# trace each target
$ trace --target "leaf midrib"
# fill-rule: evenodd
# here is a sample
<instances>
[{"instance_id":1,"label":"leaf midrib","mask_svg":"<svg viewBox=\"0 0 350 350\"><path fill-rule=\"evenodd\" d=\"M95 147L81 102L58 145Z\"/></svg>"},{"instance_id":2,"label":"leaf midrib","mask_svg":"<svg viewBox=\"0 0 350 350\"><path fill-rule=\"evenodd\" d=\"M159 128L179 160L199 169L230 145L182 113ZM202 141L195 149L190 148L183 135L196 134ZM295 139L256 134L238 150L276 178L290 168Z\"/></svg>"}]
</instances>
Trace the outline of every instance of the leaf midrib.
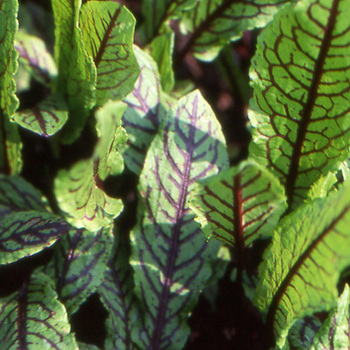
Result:
<instances>
[{"instance_id":1,"label":"leaf midrib","mask_svg":"<svg viewBox=\"0 0 350 350\"><path fill-rule=\"evenodd\" d=\"M105 32L102 40L99 49L95 58L95 62L96 68L98 68L106 49L108 40L109 40L117 19L118 18L121 11L121 6L120 8L116 9L113 15L110 19L110 22ZM110 12L107 13L110 14Z\"/></svg>"},{"instance_id":2,"label":"leaf midrib","mask_svg":"<svg viewBox=\"0 0 350 350\"><path fill-rule=\"evenodd\" d=\"M294 145L290 164L286 180L286 193L289 213L292 208L294 199L295 185L299 172L299 166L302 155L302 151L308 127L311 122L311 117L317 96L321 78L323 73L323 69L332 40L332 34L334 30L338 13L338 7L341 0L334 0L330 13L324 36L315 66L314 73L310 88L308 92L307 100L301 114L301 120L298 127L296 143Z\"/></svg>"},{"instance_id":3,"label":"leaf midrib","mask_svg":"<svg viewBox=\"0 0 350 350\"><path fill-rule=\"evenodd\" d=\"M291 268L286 276L283 280L275 294L270 304L268 312L266 319L266 325L268 329L268 334L270 334L270 339L273 339L274 324L274 320L281 301L287 290L292 280L303 265L305 261L309 258L318 245L318 244L322 242L327 235L327 234L331 233L336 224L344 217L350 209L350 203L342 210L338 216L334 219L330 225L323 230L319 235L300 256Z\"/></svg>"}]
</instances>

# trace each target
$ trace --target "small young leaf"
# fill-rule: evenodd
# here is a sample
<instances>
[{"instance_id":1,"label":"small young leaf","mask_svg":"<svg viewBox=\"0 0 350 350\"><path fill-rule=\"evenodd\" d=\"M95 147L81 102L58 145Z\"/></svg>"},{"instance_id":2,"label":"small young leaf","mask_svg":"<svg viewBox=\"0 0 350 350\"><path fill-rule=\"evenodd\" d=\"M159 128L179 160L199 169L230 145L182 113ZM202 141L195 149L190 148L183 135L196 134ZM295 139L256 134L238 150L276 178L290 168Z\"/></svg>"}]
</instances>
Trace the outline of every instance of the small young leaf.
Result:
<instances>
[{"instance_id":1,"label":"small young leaf","mask_svg":"<svg viewBox=\"0 0 350 350\"><path fill-rule=\"evenodd\" d=\"M163 127L153 141L148 152L140 179L139 189L142 199L139 209L138 222L132 234L132 253L131 262L135 271L135 290L145 310L141 329L134 328L132 333L133 341L142 349L154 348L171 349L181 349L190 333L186 322L188 313L194 306L200 291L211 276L211 263L215 260L219 246L215 241L208 244L202 234L188 206L189 195L196 181L215 175L219 170L228 166L228 159L222 132L213 112L197 90L178 101L166 118Z\"/></svg>"},{"instance_id":2,"label":"small young leaf","mask_svg":"<svg viewBox=\"0 0 350 350\"><path fill-rule=\"evenodd\" d=\"M101 107L108 99L119 100L126 96L132 89L139 73L139 69L133 51L133 40L135 23L135 19L127 9L116 2L110 1L89 1L82 6L80 22L84 41L87 52L94 60L97 70L97 104Z\"/></svg>"},{"instance_id":3,"label":"small young leaf","mask_svg":"<svg viewBox=\"0 0 350 350\"><path fill-rule=\"evenodd\" d=\"M246 2L238 2L227 0L202 0L196 2L196 5L189 11L185 12L181 23L183 31L191 35L186 45L183 50L186 54L189 50L193 50L195 57L204 61L211 61L215 59L221 49L231 41L238 40L241 36L243 31L249 29L263 27L271 20L281 5L287 3L287 0L257 0Z\"/></svg>"},{"instance_id":4,"label":"small young leaf","mask_svg":"<svg viewBox=\"0 0 350 350\"><path fill-rule=\"evenodd\" d=\"M137 61L141 71L133 91L128 95L124 101L128 106L123 116L123 124L128 134L127 146L123 152L124 159L127 166L130 170L137 174L141 172L147 150L157 131L160 124L165 117L169 104L168 100L162 92L159 79L159 75L156 63L154 62L152 58L135 45L134 50L136 55Z\"/></svg>"},{"instance_id":5,"label":"small young leaf","mask_svg":"<svg viewBox=\"0 0 350 350\"><path fill-rule=\"evenodd\" d=\"M31 276L29 280L24 282L19 291L5 298L0 299L0 341L2 349L26 349L30 350L47 349L51 349L58 350L62 349L73 350L79 350L74 336L70 332L70 326L64 306L57 299L57 295L54 289L54 283L50 278L41 273L36 273Z\"/></svg>"},{"instance_id":6,"label":"small young leaf","mask_svg":"<svg viewBox=\"0 0 350 350\"><path fill-rule=\"evenodd\" d=\"M320 3L309 0L301 0L282 9L260 37L256 54L252 64L251 76L254 89L254 101L249 115L253 128L253 140L249 153L276 174L285 186L289 207L293 208L303 202L312 184L323 175L327 175L329 171L337 171L340 163L349 156L349 141L350 131L348 82L350 78L350 52L348 48L350 40L349 3L345 0L330 0Z\"/></svg>"},{"instance_id":7,"label":"small young leaf","mask_svg":"<svg viewBox=\"0 0 350 350\"><path fill-rule=\"evenodd\" d=\"M169 30L167 32L154 38L150 45L150 51L151 55L157 63L159 68L160 75L162 87L165 92L169 92L173 89L175 82L173 67L173 62L172 58L174 45L174 39L175 35L173 31Z\"/></svg>"},{"instance_id":8,"label":"small young leaf","mask_svg":"<svg viewBox=\"0 0 350 350\"><path fill-rule=\"evenodd\" d=\"M95 103L96 68L91 57L86 52L83 41L81 32L78 26L81 0L53 0L52 5L54 14L55 26L55 59L59 73L57 83L54 92L67 95L67 99L69 108L69 119L64 130L62 137L62 141L66 143L71 143L79 136L84 127L90 112Z\"/></svg>"},{"instance_id":9,"label":"small young leaf","mask_svg":"<svg viewBox=\"0 0 350 350\"><path fill-rule=\"evenodd\" d=\"M144 17L144 24L142 28L142 33L144 37L145 41L150 42L153 38L162 33L161 28L164 28L163 24L167 22L170 19L179 19L183 15L183 11L185 11L191 8L196 4L196 0L142 0L142 13Z\"/></svg>"},{"instance_id":10,"label":"small young leaf","mask_svg":"<svg viewBox=\"0 0 350 350\"><path fill-rule=\"evenodd\" d=\"M60 242L54 255L52 261L52 266L48 266L48 270L43 270L47 273L56 281L57 291L69 314L73 314L84 301L94 292L101 283L107 266L113 244L113 240L112 227L105 227L96 232L91 232L84 229L77 229L73 228Z\"/></svg>"},{"instance_id":11,"label":"small young leaf","mask_svg":"<svg viewBox=\"0 0 350 350\"><path fill-rule=\"evenodd\" d=\"M13 115L11 119L21 126L43 136L52 136L61 129L66 122L68 118L68 109L65 102L62 97L52 95L37 105L29 109L17 112Z\"/></svg>"},{"instance_id":12,"label":"small young leaf","mask_svg":"<svg viewBox=\"0 0 350 350\"><path fill-rule=\"evenodd\" d=\"M46 46L43 40L38 37L29 34L22 30L19 30L16 35L15 47L19 55L19 64L24 66L26 70L30 73L31 77L35 78L38 81L43 84L48 85L52 79L57 76L57 69L54 61L51 55L47 50Z\"/></svg>"},{"instance_id":13,"label":"small young leaf","mask_svg":"<svg viewBox=\"0 0 350 350\"><path fill-rule=\"evenodd\" d=\"M282 346L290 328L296 320L319 311L328 310L334 306L337 295L336 285L341 271L350 264L348 249L350 242L350 233L348 229L350 222L350 184L348 181L339 192L331 193L327 198L319 199L300 207L282 220L274 234L271 246L264 252L264 261L260 268L260 278L255 297L255 304L267 314L267 327L273 327L277 341L277 345Z\"/></svg>"},{"instance_id":14,"label":"small young leaf","mask_svg":"<svg viewBox=\"0 0 350 350\"><path fill-rule=\"evenodd\" d=\"M322 324L322 323L317 317L313 316L309 316L297 321L293 326L288 335L288 341L291 346L293 350L300 350L311 349L312 343L315 336Z\"/></svg>"},{"instance_id":15,"label":"small young leaf","mask_svg":"<svg viewBox=\"0 0 350 350\"><path fill-rule=\"evenodd\" d=\"M266 169L251 161L249 162L243 162L238 166L225 171L221 172L219 176L198 184L197 188L192 192L190 205L197 215L197 221L201 224L204 234L209 238L212 236L233 246L242 248L249 245L257 238L271 235L280 217L286 208L285 198L283 189L276 178Z\"/></svg>"},{"instance_id":16,"label":"small young leaf","mask_svg":"<svg viewBox=\"0 0 350 350\"><path fill-rule=\"evenodd\" d=\"M337 306L334 311L330 314L316 335L311 346L310 350L327 349L349 349L350 343L349 307L350 295L350 290L348 285L346 284L343 292L341 296L339 297Z\"/></svg>"},{"instance_id":17,"label":"small young leaf","mask_svg":"<svg viewBox=\"0 0 350 350\"><path fill-rule=\"evenodd\" d=\"M55 181L55 191L58 202L61 208L68 216L67 220L71 222L78 228L84 227L94 232L104 226L110 225L113 219L119 215L123 207L121 200L107 196L103 190L103 182L108 175L115 175L121 172L123 168L123 160L117 148L126 141L125 131L121 126L121 116L127 106L121 102L110 102L96 112L97 125L97 130L100 137L93 156L91 159L81 161L74 165L69 171L65 170L60 171Z\"/></svg>"},{"instance_id":18,"label":"small young leaf","mask_svg":"<svg viewBox=\"0 0 350 350\"><path fill-rule=\"evenodd\" d=\"M9 119L18 107L18 100L15 94L16 90L14 76L17 70L17 59L18 55L14 46L15 37L18 27L17 19L18 5L18 0L0 0L0 91L0 172L8 174L18 174L21 170L22 163L21 160L21 144L17 126L9 122Z\"/></svg>"}]
</instances>

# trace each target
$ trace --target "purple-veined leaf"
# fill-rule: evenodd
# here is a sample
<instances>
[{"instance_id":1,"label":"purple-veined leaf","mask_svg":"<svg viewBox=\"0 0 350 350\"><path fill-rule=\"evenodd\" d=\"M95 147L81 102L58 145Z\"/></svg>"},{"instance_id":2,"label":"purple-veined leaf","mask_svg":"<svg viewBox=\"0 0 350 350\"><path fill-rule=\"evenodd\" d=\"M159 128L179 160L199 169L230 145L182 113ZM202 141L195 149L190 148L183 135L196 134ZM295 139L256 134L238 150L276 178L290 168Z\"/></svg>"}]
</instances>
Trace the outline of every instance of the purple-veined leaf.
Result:
<instances>
[{"instance_id":1,"label":"purple-veined leaf","mask_svg":"<svg viewBox=\"0 0 350 350\"><path fill-rule=\"evenodd\" d=\"M350 265L350 258L348 250L350 239L350 184L348 180L338 192L333 192L329 196L301 206L283 219L274 233L270 247L264 252L264 260L260 268L260 278L255 297L255 303L262 311L267 313L266 322L268 328L267 335L273 337L272 332L275 336L278 346L283 347L289 330L296 320L320 311L327 310L335 306L337 295L337 283L340 273L345 267Z\"/></svg>"},{"instance_id":2,"label":"purple-veined leaf","mask_svg":"<svg viewBox=\"0 0 350 350\"><path fill-rule=\"evenodd\" d=\"M89 1L82 6L80 22L84 41L87 52L94 60L97 70L97 104L101 107L108 99L119 100L125 97L132 89L139 73L139 69L133 51L133 40L135 23L135 19L127 9L116 2L110 1Z\"/></svg>"},{"instance_id":3,"label":"purple-veined leaf","mask_svg":"<svg viewBox=\"0 0 350 350\"><path fill-rule=\"evenodd\" d=\"M181 55L184 55L190 51L192 51L195 57L204 61L210 61L214 60L222 48L232 41L237 40L241 37L244 30L263 27L270 21L278 10L280 6L288 2L287 0L265 0L243 1L221 0L202 0L196 2L196 5L190 10L185 12L182 18L181 27L184 33L189 35L188 41L182 50Z\"/></svg>"},{"instance_id":4,"label":"purple-veined leaf","mask_svg":"<svg viewBox=\"0 0 350 350\"><path fill-rule=\"evenodd\" d=\"M285 198L283 188L275 177L267 170L252 161L246 161L237 166L225 171L221 172L219 176L204 182L199 183L195 190L190 194L192 199L190 205L195 212L197 216L196 220L201 224L204 234L209 238L212 236L233 246L240 246L241 249L249 245L256 239L262 237L270 236L286 208Z\"/></svg>"},{"instance_id":5,"label":"purple-veined leaf","mask_svg":"<svg viewBox=\"0 0 350 350\"><path fill-rule=\"evenodd\" d=\"M123 116L123 124L128 134L127 146L123 152L125 163L130 170L137 174L141 172L147 150L169 108L170 100L162 93L157 66L153 59L138 47L134 45L134 50L140 70L140 74L135 84L133 91L126 97L124 101L128 106Z\"/></svg>"},{"instance_id":6,"label":"purple-veined leaf","mask_svg":"<svg viewBox=\"0 0 350 350\"><path fill-rule=\"evenodd\" d=\"M106 326L107 334L105 344L105 349L134 350L138 349L131 339L131 332L139 320L132 315L132 311L137 312L134 308L136 302L134 292L133 271L129 263L130 248L130 244L127 237L118 231L115 238L115 244L113 248L113 255L109 261L108 268L105 273L103 282L98 289L101 299L107 310L109 310L109 316L106 322Z\"/></svg>"},{"instance_id":7,"label":"purple-veined leaf","mask_svg":"<svg viewBox=\"0 0 350 350\"><path fill-rule=\"evenodd\" d=\"M216 258L219 246L215 241L207 243L188 205L189 195L196 181L215 175L219 170L228 166L228 161L223 134L213 112L197 90L180 99L168 114L163 126L153 141L147 154L144 167L140 179L139 189L141 196L137 224L132 233L132 251L131 262L135 271L135 290L144 308L144 315L142 319L142 327L133 329L133 341L142 349L150 348L157 349L181 349L189 336L189 330L186 320L198 297L199 293L211 276L211 264Z\"/></svg>"},{"instance_id":8,"label":"purple-veined leaf","mask_svg":"<svg viewBox=\"0 0 350 350\"><path fill-rule=\"evenodd\" d=\"M69 170L63 170L59 172L55 182L55 193L60 207L66 214L68 221L78 228L84 227L92 231L96 231L102 227L110 225L113 219L119 215L123 207L120 199L112 198L105 194L103 187L103 182L108 175L115 175L119 173L123 170L123 160L118 148L127 141L125 131L121 126L121 116L127 106L121 102L110 102L96 112L98 140L93 157L89 159L81 161L76 164Z\"/></svg>"},{"instance_id":9,"label":"purple-veined leaf","mask_svg":"<svg viewBox=\"0 0 350 350\"><path fill-rule=\"evenodd\" d=\"M45 212L47 211L47 202L40 192L22 178L18 176L10 176L0 175L0 218L3 218L7 215L13 212L22 212L31 210L35 210Z\"/></svg>"},{"instance_id":10,"label":"purple-veined leaf","mask_svg":"<svg viewBox=\"0 0 350 350\"><path fill-rule=\"evenodd\" d=\"M332 311L321 327L313 340L310 350L327 349L349 349L350 345L350 323L349 310L350 292L348 284L346 284L343 292L339 298L336 308Z\"/></svg>"},{"instance_id":11,"label":"purple-veined leaf","mask_svg":"<svg viewBox=\"0 0 350 350\"><path fill-rule=\"evenodd\" d=\"M144 24L142 28L141 33L144 37L145 41L149 42L159 34L163 34L162 30L167 26L163 25L170 19L177 19L182 17L183 12L191 8L196 4L196 0L142 0L142 13L144 17Z\"/></svg>"},{"instance_id":12,"label":"purple-veined leaf","mask_svg":"<svg viewBox=\"0 0 350 350\"><path fill-rule=\"evenodd\" d=\"M293 326L289 332L288 337L288 342L286 342L285 348L288 349L292 346L292 349L298 350L311 349L312 343L315 336L322 324L322 323L317 317L313 316L309 316L297 321Z\"/></svg>"},{"instance_id":13,"label":"purple-veined leaf","mask_svg":"<svg viewBox=\"0 0 350 350\"><path fill-rule=\"evenodd\" d=\"M72 143L80 134L84 127L91 110L96 103L96 81L97 77L96 68L92 59L85 50L81 31L78 26L81 4L81 0L53 0L52 3L55 25L55 59L59 73L54 92L66 95L69 109L69 119L64 130L61 138L64 143Z\"/></svg>"},{"instance_id":14,"label":"purple-veined leaf","mask_svg":"<svg viewBox=\"0 0 350 350\"><path fill-rule=\"evenodd\" d=\"M68 232L71 227L68 223L56 215L49 213L34 211L26 211L24 212L15 212L7 215L0 220L0 265L10 263L34 254L54 244L60 237Z\"/></svg>"},{"instance_id":15,"label":"purple-veined leaf","mask_svg":"<svg viewBox=\"0 0 350 350\"><path fill-rule=\"evenodd\" d=\"M350 76L350 30L349 21L350 9L348 0L328 0L323 2L306 0L288 5L279 12L260 37L256 54L252 61L251 77L254 90L254 97L249 115L253 130L253 141L250 148L250 154L277 175L285 186L289 209L295 208L306 199L311 185L331 171L337 171L341 162L349 157L350 120L349 116L350 108L349 82Z\"/></svg>"},{"instance_id":16,"label":"purple-veined leaf","mask_svg":"<svg viewBox=\"0 0 350 350\"><path fill-rule=\"evenodd\" d=\"M38 37L29 34L22 30L19 30L16 35L15 47L19 55L19 64L21 65L29 72L30 76L34 78L38 81L43 84L48 85L53 78L57 76L57 69L54 61L51 55L47 50L46 46L43 40Z\"/></svg>"},{"instance_id":17,"label":"purple-veined leaf","mask_svg":"<svg viewBox=\"0 0 350 350\"><path fill-rule=\"evenodd\" d=\"M61 218L47 211L47 203L38 190L18 176L8 176L0 175L0 264L7 264L28 256L32 255L54 244L60 237L68 232L71 226Z\"/></svg>"},{"instance_id":18,"label":"purple-veined leaf","mask_svg":"<svg viewBox=\"0 0 350 350\"><path fill-rule=\"evenodd\" d=\"M48 137L53 135L61 129L66 122L68 118L68 109L65 102L61 96L57 95L55 96L49 96L48 98L37 105L29 109L24 110L17 112L13 115L11 119L19 125L40 135Z\"/></svg>"},{"instance_id":19,"label":"purple-veined leaf","mask_svg":"<svg viewBox=\"0 0 350 350\"><path fill-rule=\"evenodd\" d=\"M21 143L16 124L10 123L9 119L18 107L18 100L15 94L16 90L14 76L17 70L18 65L17 60L18 55L14 46L15 35L18 28L17 18L18 4L18 0L0 0L0 91L0 172L8 174L19 174L22 165L21 156Z\"/></svg>"},{"instance_id":20,"label":"purple-veined leaf","mask_svg":"<svg viewBox=\"0 0 350 350\"><path fill-rule=\"evenodd\" d=\"M56 283L56 289L61 301L64 303L69 315L73 314L86 299L93 293L102 282L113 244L113 240L112 227L107 226L95 232L91 232L84 229L71 229L68 234L63 237L57 246L51 263L44 270Z\"/></svg>"},{"instance_id":21,"label":"purple-veined leaf","mask_svg":"<svg viewBox=\"0 0 350 350\"><path fill-rule=\"evenodd\" d=\"M65 308L57 299L57 295L54 289L54 283L49 277L41 273L34 273L28 280L24 281L19 291L5 298L0 299L0 341L2 349L26 349L30 350L45 349L60 350L58 349L79 350L73 334L70 333L70 326Z\"/></svg>"}]
</instances>

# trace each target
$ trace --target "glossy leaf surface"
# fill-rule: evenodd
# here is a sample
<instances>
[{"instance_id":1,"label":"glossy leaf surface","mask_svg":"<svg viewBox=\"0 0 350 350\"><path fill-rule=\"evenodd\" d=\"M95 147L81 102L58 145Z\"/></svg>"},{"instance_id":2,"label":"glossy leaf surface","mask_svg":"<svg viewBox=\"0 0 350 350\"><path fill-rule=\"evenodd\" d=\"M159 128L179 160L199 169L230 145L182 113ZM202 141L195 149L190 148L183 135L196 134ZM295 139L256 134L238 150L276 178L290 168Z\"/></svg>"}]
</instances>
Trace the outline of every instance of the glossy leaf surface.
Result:
<instances>
[{"instance_id":1,"label":"glossy leaf surface","mask_svg":"<svg viewBox=\"0 0 350 350\"><path fill-rule=\"evenodd\" d=\"M73 229L61 240L53 257L52 264L46 272L56 281L57 291L61 301L63 302L69 314L73 314L84 301L93 293L102 282L113 244L113 235L111 231L111 227L106 227L94 232L83 229Z\"/></svg>"},{"instance_id":2,"label":"glossy leaf surface","mask_svg":"<svg viewBox=\"0 0 350 350\"><path fill-rule=\"evenodd\" d=\"M133 42L135 19L127 9L116 2L110 1L89 1L83 5L80 20L84 42L87 52L94 60L97 70L97 102L101 107L108 99L119 100L126 96L133 88L134 83L139 73L139 69L133 51Z\"/></svg>"},{"instance_id":3,"label":"glossy leaf surface","mask_svg":"<svg viewBox=\"0 0 350 350\"><path fill-rule=\"evenodd\" d=\"M209 238L212 236L229 244L235 246L239 246L240 249L250 244L257 238L271 235L280 217L286 208L284 193L283 189L276 178L265 169L253 162L243 162L238 166L222 172L219 176L199 184L196 189L191 195L191 207L195 212L197 216L196 220L201 224L204 234Z\"/></svg>"},{"instance_id":4,"label":"glossy leaf surface","mask_svg":"<svg viewBox=\"0 0 350 350\"><path fill-rule=\"evenodd\" d=\"M69 221L79 228L84 227L92 231L96 231L102 227L109 225L116 216L118 216L122 209L122 204L121 200L107 196L103 189L103 181L109 175L115 175L119 173L123 170L123 160L117 148L126 142L125 130L121 126L121 116L124 111L126 106L120 102L110 102L96 112L98 137L99 139L93 157L87 160L81 161L74 165L69 171L63 170L59 172L55 182L55 191L60 207L67 215Z\"/></svg>"},{"instance_id":5,"label":"glossy leaf surface","mask_svg":"<svg viewBox=\"0 0 350 350\"><path fill-rule=\"evenodd\" d=\"M5 298L0 299L0 340L2 349L26 349L30 350L45 349L51 349L58 350L62 349L73 350L79 350L74 337L70 332L70 326L64 306L57 299L57 295L54 289L53 281L45 275L41 273L32 275L28 280L23 283L19 291Z\"/></svg>"},{"instance_id":6,"label":"glossy leaf surface","mask_svg":"<svg viewBox=\"0 0 350 350\"><path fill-rule=\"evenodd\" d=\"M263 27L271 20L280 6L288 2L285 0L257 0L246 2L238 2L230 0L203 0L195 2L197 3L190 11L186 11L182 18L182 27L184 32L191 35L183 50L185 52L193 51L196 58L206 61L211 61L215 59L221 49L231 41L237 40L242 36L242 32L249 29Z\"/></svg>"},{"instance_id":7,"label":"glossy leaf surface","mask_svg":"<svg viewBox=\"0 0 350 350\"><path fill-rule=\"evenodd\" d=\"M336 172L341 161L347 158L349 154L350 121L349 117L350 103L349 89L350 69L349 61L350 57L349 45L350 41L349 21L350 9L348 0L335 0L319 1L303 0L282 9L260 38L251 71L252 84L254 88L254 102L249 116L253 127L253 141L251 145L251 154L276 174L285 186L289 207L294 207L303 202L312 183L332 170Z\"/></svg>"},{"instance_id":8,"label":"glossy leaf surface","mask_svg":"<svg viewBox=\"0 0 350 350\"><path fill-rule=\"evenodd\" d=\"M18 4L18 0L0 0L0 89L0 171L9 174L18 174L21 169L21 153L20 155L21 145L20 138L18 133L17 126L10 123L9 118L16 110L18 106L18 100L15 94L16 90L14 76L17 70L17 53L14 46L15 35L18 28L17 18Z\"/></svg>"},{"instance_id":9,"label":"glossy leaf surface","mask_svg":"<svg viewBox=\"0 0 350 350\"><path fill-rule=\"evenodd\" d=\"M51 96L45 100L37 105L29 109L17 112L12 116L12 120L21 126L38 134L44 136L48 137L53 135L61 129L66 122L68 118L68 109L62 97L58 96Z\"/></svg>"},{"instance_id":10,"label":"glossy leaf surface","mask_svg":"<svg viewBox=\"0 0 350 350\"><path fill-rule=\"evenodd\" d=\"M140 70L140 74L135 84L133 91L128 95L124 101L127 105L123 118L123 124L128 134L127 146L123 152L125 163L130 170L137 174L141 172L147 150L157 131L160 124L166 115L169 104L163 93L161 88L157 66L152 58L135 45L134 49Z\"/></svg>"},{"instance_id":11,"label":"glossy leaf surface","mask_svg":"<svg viewBox=\"0 0 350 350\"><path fill-rule=\"evenodd\" d=\"M197 181L216 174L218 170L229 166L221 129L212 111L197 90L179 100L168 114L163 127L153 141L147 155L140 179L139 190L142 198L137 225L132 234L132 253L131 262L135 271L136 292L145 311L141 329L133 329L133 340L141 348L181 349L190 333L186 322L188 313L194 306L200 290L211 277L211 264L216 258L218 247L215 241L207 243L188 206L189 194Z\"/></svg>"},{"instance_id":12,"label":"glossy leaf surface","mask_svg":"<svg viewBox=\"0 0 350 350\"><path fill-rule=\"evenodd\" d=\"M54 14L55 26L55 58L58 68L59 73L55 92L57 92L67 96L70 117L65 129L62 140L66 143L71 143L79 136L85 124L91 110L95 103L96 68L91 57L90 58L85 49L80 29L78 26L81 0L53 0L52 5Z\"/></svg>"},{"instance_id":13,"label":"glossy leaf surface","mask_svg":"<svg viewBox=\"0 0 350 350\"><path fill-rule=\"evenodd\" d=\"M289 329L296 320L319 311L328 310L335 305L337 294L336 286L340 272L350 264L350 257L348 253L348 247L350 243L350 236L348 228L350 223L350 185L348 181L338 193L333 193L325 199L319 199L302 206L282 220L278 228L274 233L271 246L264 252L264 261L260 268L260 279L255 298L255 304L267 314L266 324L273 326L278 346L283 346Z\"/></svg>"}]
</instances>

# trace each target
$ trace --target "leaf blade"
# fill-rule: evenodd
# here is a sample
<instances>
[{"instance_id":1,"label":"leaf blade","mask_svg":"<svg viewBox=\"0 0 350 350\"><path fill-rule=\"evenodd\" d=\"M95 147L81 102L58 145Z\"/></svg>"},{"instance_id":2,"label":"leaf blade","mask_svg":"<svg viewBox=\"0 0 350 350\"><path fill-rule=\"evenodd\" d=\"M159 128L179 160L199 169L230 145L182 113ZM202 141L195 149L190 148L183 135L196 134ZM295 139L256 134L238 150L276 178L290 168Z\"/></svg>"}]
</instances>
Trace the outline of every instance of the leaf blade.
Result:
<instances>
[{"instance_id":1,"label":"leaf blade","mask_svg":"<svg viewBox=\"0 0 350 350\"><path fill-rule=\"evenodd\" d=\"M101 107L108 99L119 100L126 96L132 89L135 81L139 73L137 62L133 52L133 39L135 23L135 19L132 15L126 8L115 2L109 1L100 2L96 1L91 1L86 3L82 6L81 19L81 25L83 38L87 52L94 60L97 70L97 104Z\"/></svg>"},{"instance_id":2,"label":"leaf blade","mask_svg":"<svg viewBox=\"0 0 350 350\"><path fill-rule=\"evenodd\" d=\"M341 161L348 157L348 144L350 126L348 122L349 102L345 80L349 79L350 69L348 62L349 52L341 48L350 40L347 29L347 1L329 0L324 5L311 1L303 1L283 8L261 37L251 73L252 84L254 88L254 99L249 116L253 127L253 140L250 151L259 162L269 166L285 186L290 208L303 202L312 183L330 171L336 171ZM294 32L298 33L294 39L290 34ZM342 15L336 16L338 9Z\"/></svg>"}]
</instances>

